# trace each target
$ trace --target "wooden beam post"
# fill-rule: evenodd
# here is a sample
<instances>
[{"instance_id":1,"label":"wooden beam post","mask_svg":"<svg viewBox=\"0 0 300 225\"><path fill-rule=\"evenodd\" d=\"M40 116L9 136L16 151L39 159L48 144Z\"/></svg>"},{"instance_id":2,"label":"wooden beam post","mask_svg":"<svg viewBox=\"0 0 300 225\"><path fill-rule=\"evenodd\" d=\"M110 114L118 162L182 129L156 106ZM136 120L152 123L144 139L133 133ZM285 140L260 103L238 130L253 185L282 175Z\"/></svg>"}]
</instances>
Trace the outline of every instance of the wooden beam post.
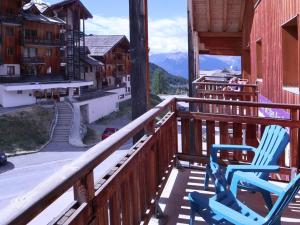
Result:
<instances>
[{"instance_id":1,"label":"wooden beam post","mask_svg":"<svg viewBox=\"0 0 300 225\"><path fill-rule=\"evenodd\" d=\"M195 80L196 72L196 64L194 44L193 25L192 5L192 1L188 0L188 9L187 13L188 25L188 56L189 76L189 96L192 97L194 96L193 85L193 81ZM190 141L189 149L192 153L194 149L194 141L195 137L194 132L194 125L193 121L190 121ZM189 110L193 112L193 104L189 104Z\"/></svg>"},{"instance_id":2,"label":"wooden beam post","mask_svg":"<svg viewBox=\"0 0 300 225\"><path fill-rule=\"evenodd\" d=\"M130 30L130 47L132 70L131 86L132 88L132 120L136 119L147 111L147 76L148 60L147 53L148 55L147 26L147 0L129 0L129 8ZM144 134L141 133L135 137L134 141L138 140Z\"/></svg>"}]
</instances>

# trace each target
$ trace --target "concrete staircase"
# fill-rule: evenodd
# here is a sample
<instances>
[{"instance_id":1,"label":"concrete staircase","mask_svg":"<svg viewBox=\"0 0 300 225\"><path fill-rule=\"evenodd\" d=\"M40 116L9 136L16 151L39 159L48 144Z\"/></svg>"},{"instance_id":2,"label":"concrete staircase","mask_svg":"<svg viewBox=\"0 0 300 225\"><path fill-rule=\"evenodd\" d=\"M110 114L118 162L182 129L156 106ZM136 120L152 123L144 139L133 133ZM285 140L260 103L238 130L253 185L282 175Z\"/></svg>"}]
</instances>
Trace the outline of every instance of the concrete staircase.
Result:
<instances>
[{"instance_id":1,"label":"concrete staircase","mask_svg":"<svg viewBox=\"0 0 300 225\"><path fill-rule=\"evenodd\" d=\"M73 112L70 105L66 102L59 102L61 103L57 103L58 115L57 122L53 132L53 137L51 142L54 143L69 143L69 140L70 130L72 126L73 120Z\"/></svg>"}]
</instances>

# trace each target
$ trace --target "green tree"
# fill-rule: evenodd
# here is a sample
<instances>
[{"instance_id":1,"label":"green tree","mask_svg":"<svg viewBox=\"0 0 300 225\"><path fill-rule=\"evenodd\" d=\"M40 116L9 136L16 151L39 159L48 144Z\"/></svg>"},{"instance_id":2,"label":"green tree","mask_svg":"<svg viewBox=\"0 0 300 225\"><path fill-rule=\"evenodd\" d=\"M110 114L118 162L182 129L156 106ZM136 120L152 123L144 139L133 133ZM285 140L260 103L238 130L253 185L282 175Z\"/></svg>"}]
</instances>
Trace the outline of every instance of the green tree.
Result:
<instances>
[{"instance_id":1,"label":"green tree","mask_svg":"<svg viewBox=\"0 0 300 225\"><path fill-rule=\"evenodd\" d=\"M168 93L167 92L168 86L167 81L165 75L161 70L157 69L154 71L153 88L152 92L157 95L158 94Z\"/></svg>"}]
</instances>

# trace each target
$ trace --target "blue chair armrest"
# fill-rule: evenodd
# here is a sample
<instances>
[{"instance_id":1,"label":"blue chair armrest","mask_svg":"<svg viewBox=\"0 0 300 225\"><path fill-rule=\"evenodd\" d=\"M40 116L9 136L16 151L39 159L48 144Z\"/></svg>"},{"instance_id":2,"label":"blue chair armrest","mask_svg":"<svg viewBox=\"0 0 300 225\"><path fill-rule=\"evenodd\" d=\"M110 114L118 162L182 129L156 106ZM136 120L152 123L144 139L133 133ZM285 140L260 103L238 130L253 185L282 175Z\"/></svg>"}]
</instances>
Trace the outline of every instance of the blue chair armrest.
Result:
<instances>
[{"instance_id":1,"label":"blue chair armrest","mask_svg":"<svg viewBox=\"0 0 300 225\"><path fill-rule=\"evenodd\" d=\"M228 183L230 183L233 175L235 171L252 172L275 172L279 171L280 167L276 165L261 166L251 165L228 165L226 169L226 172L225 177Z\"/></svg>"},{"instance_id":2,"label":"blue chair armrest","mask_svg":"<svg viewBox=\"0 0 300 225\"><path fill-rule=\"evenodd\" d=\"M217 162L217 153L220 149L220 151L224 150L241 151L251 151L255 152L256 150L257 149L251 146L245 145L237 145L219 144L213 144L211 148L211 153L210 160L214 162Z\"/></svg>"},{"instance_id":3,"label":"blue chair armrest","mask_svg":"<svg viewBox=\"0 0 300 225\"><path fill-rule=\"evenodd\" d=\"M209 199L209 205L215 214L219 215L228 221L234 224L239 225L245 225L243 224L252 225L257 225L257 222L253 220L252 220L240 213L218 202L214 197Z\"/></svg>"},{"instance_id":4,"label":"blue chair armrest","mask_svg":"<svg viewBox=\"0 0 300 225\"><path fill-rule=\"evenodd\" d=\"M233 176L232 181L230 186L230 190L236 197L237 193L238 187L239 182L245 182L250 184L267 191L271 193L273 193L279 196L280 195L284 192L284 189L280 187L269 182L259 178L253 174L251 173L247 173L239 171L236 171Z\"/></svg>"}]
</instances>

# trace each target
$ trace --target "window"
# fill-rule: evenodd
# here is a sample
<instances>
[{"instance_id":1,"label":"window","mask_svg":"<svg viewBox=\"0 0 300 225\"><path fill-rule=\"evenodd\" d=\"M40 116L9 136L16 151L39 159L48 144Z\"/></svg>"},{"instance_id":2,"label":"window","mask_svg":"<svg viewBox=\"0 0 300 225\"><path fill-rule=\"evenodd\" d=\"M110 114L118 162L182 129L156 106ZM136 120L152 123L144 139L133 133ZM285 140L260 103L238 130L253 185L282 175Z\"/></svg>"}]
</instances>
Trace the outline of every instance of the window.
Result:
<instances>
[{"instance_id":1,"label":"window","mask_svg":"<svg viewBox=\"0 0 300 225\"><path fill-rule=\"evenodd\" d=\"M130 76L127 76L127 81L130 81Z\"/></svg>"},{"instance_id":2,"label":"window","mask_svg":"<svg viewBox=\"0 0 300 225\"><path fill-rule=\"evenodd\" d=\"M36 57L37 55L37 48L24 48L23 56L26 57Z\"/></svg>"},{"instance_id":3,"label":"window","mask_svg":"<svg viewBox=\"0 0 300 225\"><path fill-rule=\"evenodd\" d=\"M51 74L52 72L52 68L50 67L48 67L46 72L47 74Z\"/></svg>"},{"instance_id":4,"label":"window","mask_svg":"<svg viewBox=\"0 0 300 225\"><path fill-rule=\"evenodd\" d=\"M46 32L46 40L52 40L53 38L53 33L51 32Z\"/></svg>"},{"instance_id":5,"label":"window","mask_svg":"<svg viewBox=\"0 0 300 225\"><path fill-rule=\"evenodd\" d=\"M7 75L11 75L9 76L15 75L15 67L13 66L7 66Z\"/></svg>"},{"instance_id":6,"label":"window","mask_svg":"<svg viewBox=\"0 0 300 225\"><path fill-rule=\"evenodd\" d=\"M47 49L46 56L51 57L52 55L52 49Z\"/></svg>"},{"instance_id":7,"label":"window","mask_svg":"<svg viewBox=\"0 0 300 225\"><path fill-rule=\"evenodd\" d=\"M36 39L37 37L37 30L25 29L25 39Z\"/></svg>"},{"instance_id":8,"label":"window","mask_svg":"<svg viewBox=\"0 0 300 225\"><path fill-rule=\"evenodd\" d=\"M263 78L262 73L263 72L262 69L262 41L260 40L256 42L256 71L257 79L261 79Z\"/></svg>"},{"instance_id":9,"label":"window","mask_svg":"<svg viewBox=\"0 0 300 225\"><path fill-rule=\"evenodd\" d=\"M295 18L289 21L285 24L282 27L282 46L283 68L283 86L286 87L294 87L299 88L299 58L298 54L299 50L298 35L298 17L295 17Z\"/></svg>"},{"instance_id":10,"label":"window","mask_svg":"<svg viewBox=\"0 0 300 225\"><path fill-rule=\"evenodd\" d=\"M12 27L6 27L6 35L10 37L13 37L14 35L14 28Z\"/></svg>"},{"instance_id":11,"label":"window","mask_svg":"<svg viewBox=\"0 0 300 225\"><path fill-rule=\"evenodd\" d=\"M22 94L23 93L22 90L18 90L17 93L18 94Z\"/></svg>"},{"instance_id":12,"label":"window","mask_svg":"<svg viewBox=\"0 0 300 225\"><path fill-rule=\"evenodd\" d=\"M7 50L7 55L9 56L13 56L14 54L14 49L12 47L8 47Z\"/></svg>"}]
</instances>

